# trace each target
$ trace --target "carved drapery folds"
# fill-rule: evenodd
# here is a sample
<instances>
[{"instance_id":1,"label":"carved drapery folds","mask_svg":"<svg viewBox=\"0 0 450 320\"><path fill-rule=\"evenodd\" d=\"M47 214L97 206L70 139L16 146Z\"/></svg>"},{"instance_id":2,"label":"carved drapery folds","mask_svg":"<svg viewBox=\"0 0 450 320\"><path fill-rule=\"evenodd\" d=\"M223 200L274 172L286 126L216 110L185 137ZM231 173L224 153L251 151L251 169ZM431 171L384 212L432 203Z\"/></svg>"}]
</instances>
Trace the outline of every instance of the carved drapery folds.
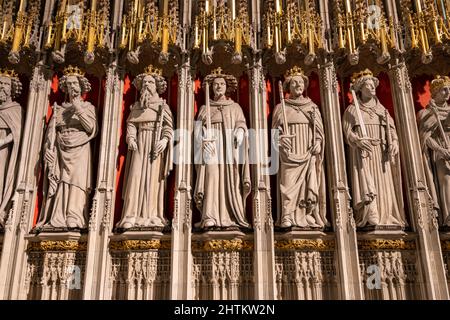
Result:
<instances>
[{"instance_id":1,"label":"carved drapery folds","mask_svg":"<svg viewBox=\"0 0 450 320\"><path fill-rule=\"evenodd\" d=\"M135 77L134 84L140 92L140 99L132 105L130 115L127 120L127 128L126 141L128 145L128 152L125 173L125 184L123 190L124 208L122 214L122 218L117 227L121 229L129 229L135 227L153 227L162 228L169 223L164 216L164 200L166 189L166 180L172 168L173 138L174 123L170 108L165 101L158 95L164 92L167 86L166 82L162 76L162 71L150 65L146 68L145 72Z\"/></svg>"},{"instance_id":2,"label":"carved drapery folds","mask_svg":"<svg viewBox=\"0 0 450 320\"><path fill-rule=\"evenodd\" d=\"M324 163L325 141L324 128L319 108L310 98L302 96L308 85L308 79L300 68L294 67L286 73L283 88L290 93L288 99L282 98L282 103L275 107L272 120L272 129L280 130L279 143L280 166L277 178L279 202L277 225L283 228L295 227L308 228L325 228L328 224L326 217L326 201Z\"/></svg>"},{"instance_id":3,"label":"carved drapery folds","mask_svg":"<svg viewBox=\"0 0 450 320\"><path fill-rule=\"evenodd\" d=\"M84 72L77 67L70 66L64 69L64 75L60 80L60 89L67 94L68 100L61 105L54 104L53 111L47 130L43 149L44 155L46 182L44 188L45 199L39 220L36 226L37 229L87 229L89 206L89 195L94 186L93 167L93 159L91 149L91 143L97 134L98 128L97 117L95 108L91 103L84 101L81 95L91 89L90 83L84 76Z\"/></svg>"},{"instance_id":4,"label":"carved drapery folds","mask_svg":"<svg viewBox=\"0 0 450 320\"><path fill-rule=\"evenodd\" d=\"M206 104L201 107L197 116L197 123L194 130L195 148L197 155L196 164L197 178L194 193L194 197L197 207L202 214L201 220L198 226L204 228L250 227L246 217L245 203L250 191L249 146L247 123L241 108L236 102L227 98L227 94L235 90L238 82L234 76L222 73L222 69L218 68L205 77L204 84L206 92ZM211 86L213 94L213 99L209 99L210 93Z\"/></svg>"},{"instance_id":5,"label":"carved drapery folds","mask_svg":"<svg viewBox=\"0 0 450 320\"><path fill-rule=\"evenodd\" d=\"M424 163L424 167L430 193L434 201L434 208L439 214L440 225L446 228L450 228L450 173L449 164L450 158L449 125L450 106L448 103L450 96L450 78L437 76L431 83L431 92L432 98L426 109L422 110L418 114L418 124Z\"/></svg>"},{"instance_id":6,"label":"carved drapery folds","mask_svg":"<svg viewBox=\"0 0 450 320\"><path fill-rule=\"evenodd\" d=\"M398 139L394 121L387 110L378 100L375 90L379 83L378 79L374 77L371 71L367 69L353 75L351 89L354 101L345 111L343 117L343 126L344 136L349 147L348 157L350 164L350 172L353 197L353 206L357 227L364 228L388 228L395 226L400 229L406 226L401 188L402 184L401 179Z\"/></svg>"},{"instance_id":7,"label":"carved drapery folds","mask_svg":"<svg viewBox=\"0 0 450 320\"><path fill-rule=\"evenodd\" d=\"M0 69L0 228L3 228L8 217L8 213L11 207L11 201L16 185L16 180L19 158L19 153L24 121L24 111L20 105L14 99L21 94L22 85L16 73L12 70L4 69Z\"/></svg>"}]
</instances>

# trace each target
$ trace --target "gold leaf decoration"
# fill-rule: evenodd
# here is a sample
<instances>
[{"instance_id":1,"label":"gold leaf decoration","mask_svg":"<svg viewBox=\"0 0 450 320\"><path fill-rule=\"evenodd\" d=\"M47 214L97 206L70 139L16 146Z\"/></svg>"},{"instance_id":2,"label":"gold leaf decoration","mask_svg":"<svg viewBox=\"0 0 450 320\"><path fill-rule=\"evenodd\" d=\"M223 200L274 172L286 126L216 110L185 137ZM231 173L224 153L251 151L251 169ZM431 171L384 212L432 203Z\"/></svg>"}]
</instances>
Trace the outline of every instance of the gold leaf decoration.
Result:
<instances>
[{"instance_id":1,"label":"gold leaf decoration","mask_svg":"<svg viewBox=\"0 0 450 320\"><path fill-rule=\"evenodd\" d=\"M240 239L236 239L234 240L210 240L201 242L199 241L192 243L192 250L199 251L232 251L253 250L253 242L249 241L245 241Z\"/></svg>"},{"instance_id":2,"label":"gold leaf decoration","mask_svg":"<svg viewBox=\"0 0 450 320\"><path fill-rule=\"evenodd\" d=\"M114 241L110 242L110 249L113 250L120 251L141 250L170 249L171 246L170 241L162 241L154 239L152 240L132 240Z\"/></svg>"},{"instance_id":3,"label":"gold leaf decoration","mask_svg":"<svg viewBox=\"0 0 450 320\"><path fill-rule=\"evenodd\" d=\"M280 250L311 250L322 251L333 250L335 246L334 240L325 240L319 239L315 240L311 239L296 239L292 240L285 240L275 241L275 249Z\"/></svg>"},{"instance_id":4,"label":"gold leaf decoration","mask_svg":"<svg viewBox=\"0 0 450 320\"><path fill-rule=\"evenodd\" d=\"M373 240L362 240L358 241L358 248L361 250L415 250L416 246L415 242L401 239L394 240L380 239L375 239Z\"/></svg>"},{"instance_id":5,"label":"gold leaf decoration","mask_svg":"<svg viewBox=\"0 0 450 320\"><path fill-rule=\"evenodd\" d=\"M46 251L44 252L53 251L87 251L87 242L80 242L76 240L63 240L55 241L45 240L47 241L33 242L29 243L27 251Z\"/></svg>"}]
</instances>

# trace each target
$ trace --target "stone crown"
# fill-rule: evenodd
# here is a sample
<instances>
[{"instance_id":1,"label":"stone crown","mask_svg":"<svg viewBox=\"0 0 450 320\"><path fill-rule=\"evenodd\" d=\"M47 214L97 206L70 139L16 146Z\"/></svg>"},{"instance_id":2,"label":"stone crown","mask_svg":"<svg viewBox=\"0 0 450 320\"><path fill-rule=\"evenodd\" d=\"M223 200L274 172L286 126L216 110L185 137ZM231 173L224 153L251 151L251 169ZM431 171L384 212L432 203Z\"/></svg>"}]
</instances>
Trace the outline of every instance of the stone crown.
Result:
<instances>
[{"instance_id":1,"label":"stone crown","mask_svg":"<svg viewBox=\"0 0 450 320\"><path fill-rule=\"evenodd\" d=\"M13 70L12 69L0 68L0 76L11 78L18 78L18 77L17 73Z\"/></svg>"},{"instance_id":2,"label":"stone crown","mask_svg":"<svg viewBox=\"0 0 450 320\"><path fill-rule=\"evenodd\" d=\"M68 67L64 68L63 74L66 76L75 75L80 76L84 76L85 74L84 70L83 72L79 67L69 65Z\"/></svg>"},{"instance_id":3,"label":"stone crown","mask_svg":"<svg viewBox=\"0 0 450 320\"><path fill-rule=\"evenodd\" d=\"M152 65L148 65L144 70L144 74L154 76L162 76L162 69L157 68Z\"/></svg>"},{"instance_id":4,"label":"stone crown","mask_svg":"<svg viewBox=\"0 0 450 320\"><path fill-rule=\"evenodd\" d=\"M430 88L431 92L435 92L440 90L442 88L447 86L450 87L450 77L446 76L441 76L437 75L435 79L431 81Z\"/></svg>"},{"instance_id":5,"label":"stone crown","mask_svg":"<svg viewBox=\"0 0 450 320\"><path fill-rule=\"evenodd\" d=\"M288 70L285 74L285 79L289 77L298 76L305 76L304 72L300 67L296 66L294 66L294 67Z\"/></svg>"},{"instance_id":6,"label":"stone crown","mask_svg":"<svg viewBox=\"0 0 450 320\"><path fill-rule=\"evenodd\" d=\"M368 69L366 69L364 70L353 74L351 78L351 82L354 83L359 79L363 77L373 77L373 72Z\"/></svg>"}]
</instances>

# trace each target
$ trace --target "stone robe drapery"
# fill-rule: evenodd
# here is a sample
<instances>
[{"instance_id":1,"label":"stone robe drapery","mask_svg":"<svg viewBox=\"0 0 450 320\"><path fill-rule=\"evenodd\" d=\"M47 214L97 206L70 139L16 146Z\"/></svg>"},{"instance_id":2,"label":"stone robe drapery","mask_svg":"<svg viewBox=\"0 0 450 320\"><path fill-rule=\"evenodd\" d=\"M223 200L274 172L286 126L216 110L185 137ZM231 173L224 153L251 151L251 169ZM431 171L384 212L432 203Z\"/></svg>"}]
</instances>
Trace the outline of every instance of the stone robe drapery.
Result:
<instances>
[{"instance_id":1,"label":"stone robe drapery","mask_svg":"<svg viewBox=\"0 0 450 320\"><path fill-rule=\"evenodd\" d=\"M65 103L61 106L57 106L48 126L44 152L50 148L52 139L55 139L54 147L56 152L56 159L54 164L46 164L46 179L44 187L45 204L44 211L40 217L37 227L45 226L57 228L66 228L68 219L79 228L87 227L88 211L88 196L93 186L92 168L93 162L90 142L96 136L98 128L95 108L91 103L83 101L81 111L75 111L71 103Z\"/></svg>"},{"instance_id":2,"label":"stone robe drapery","mask_svg":"<svg viewBox=\"0 0 450 320\"><path fill-rule=\"evenodd\" d=\"M424 165L428 188L433 199L435 208L440 214L440 224L450 226L450 161L443 159L441 155L434 149L438 146L432 144L431 139L435 141L442 148L447 149L444 138L441 133L437 119L441 122L444 132L448 140L450 140L450 107L447 103L444 107L436 107L437 115L429 106L418 113L418 124Z\"/></svg>"},{"instance_id":3,"label":"stone robe drapery","mask_svg":"<svg viewBox=\"0 0 450 320\"><path fill-rule=\"evenodd\" d=\"M15 178L17 173L19 149L22 131L23 111L20 105L15 102L8 102L0 105L0 139L12 140L13 141L0 147L0 226L3 226L11 198L12 197L15 185Z\"/></svg>"},{"instance_id":4,"label":"stone robe drapery","mask_svg":"<svg viewBox=\"0 0 450 320\"><path fill-rule=\"evenodd\" d=\"M196 162L197 179L194 193L196 204L202 215L200 226L203 227L206 221L213 221L216 227L229 227L233 226L250 227L245 216L245 200L250 192L250 176L248 156L248 138L246 121L240 106L232 100L216 101L211 100L211 130L216 150L215 157L211 159L203 157L202 144L203 139L207 136L206 131L206 106L201 106L197 120L202 123L195 126L196 153L197 152ZM244 130L244 139L241 146L237 147L234 142L234 134L239 129Z\"/></svg>"},{"instance_id":5,"label":"stone robe drapery","mask_svg":"<svg viewBox=\"0 0 450 320\"><path fill-rule=\"evenodd\" d=\"M357 137L361 137L360 125L355 107L352 103L346 110L343 117L343 126L344 136L349 146L349 157L353 204L356 223L359 228L368 225L392 225L405 226L404 210L403 206L399 154L396 155L394 161L389 161L387 141L386 110L377 99L376 106L372 108L365 107L360 103L362 116L367 132L368 137L372 139L372 152L370 157L362 157L362 152L355 144ZM393 141L398 141L394 120L388 113L389 130Z\"/></svg>"},{"instance_id":6,"label":"stone robe drapery","mask_svg":"<svg viewBox=\"0 0 450 320\"><path fill-rule=\"evenodd\" d=\"M127 120L127 144L131 139L137 142L137 150L129 150L127 156L124 180L125 182L123 190L124 207L121 221L117 225L120 229L125 223L129 223L134 227L148 227L157 226L161 227L168 224L164 216L164 196L166 185L166 179L172 169L173 131L173 118L169 106L162 99L152 104L147 108L142 108L140 102L136 102L131 108L131 112ZM168 142L166 149L158 155L157 159L152 159L151 155L157 142L165 138ZM160 137L156 137L158 128L162 124Z\"/></svg>"},{"instance_id":7,"label":"stone robe drapery","mask_svg":"<svg viewBox=\"0 0 450 320\"><path fill-rule=\"evenodd\" d=\"M323 227L327 225L326 214L326 208L325 179L323 167L324 145L324 130L319 108L308 97L297 100L286 99L286 116L288 123L289 132L280 134L296 135L289 140L293 143L289 155L280 149L280 167L277 178L278 182L278 205L277 226L287 219L293 226L304 227ZM281 103L274 109L272 128L284 130ZM313 144L319 143L321 147L320 154L312 155ZM313 129L315 125L315 140L313 143ZM315 222L311 219L308 215L314 218Z\"/></svg>"}]
</instances>

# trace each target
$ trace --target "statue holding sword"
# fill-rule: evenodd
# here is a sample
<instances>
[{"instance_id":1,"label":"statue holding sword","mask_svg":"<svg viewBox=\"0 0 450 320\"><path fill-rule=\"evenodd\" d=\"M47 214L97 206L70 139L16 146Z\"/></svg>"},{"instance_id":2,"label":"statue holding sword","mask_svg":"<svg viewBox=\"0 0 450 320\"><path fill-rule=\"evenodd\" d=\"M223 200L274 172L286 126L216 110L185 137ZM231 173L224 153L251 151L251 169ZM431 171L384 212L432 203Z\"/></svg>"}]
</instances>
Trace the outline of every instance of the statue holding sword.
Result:
<instances>
[{"instance_id":1,"label":"statue holding sword","mask_svg":"<svg viewBox=\"0 0 450 320\"><path fill-rule=\"evenodd\" d=\"M404 212L402 196L398 138L394 121L376 96L376 88L380 81L367 69L353 75L350 90L353 97L353 102L345 111L343 117L343 125L344 137L349 147L348 157L350 164L351 187L352 191L353 205L357 227L370 227L397 226L402 229L406 223Z\"/></svg>"}]
</instances>

